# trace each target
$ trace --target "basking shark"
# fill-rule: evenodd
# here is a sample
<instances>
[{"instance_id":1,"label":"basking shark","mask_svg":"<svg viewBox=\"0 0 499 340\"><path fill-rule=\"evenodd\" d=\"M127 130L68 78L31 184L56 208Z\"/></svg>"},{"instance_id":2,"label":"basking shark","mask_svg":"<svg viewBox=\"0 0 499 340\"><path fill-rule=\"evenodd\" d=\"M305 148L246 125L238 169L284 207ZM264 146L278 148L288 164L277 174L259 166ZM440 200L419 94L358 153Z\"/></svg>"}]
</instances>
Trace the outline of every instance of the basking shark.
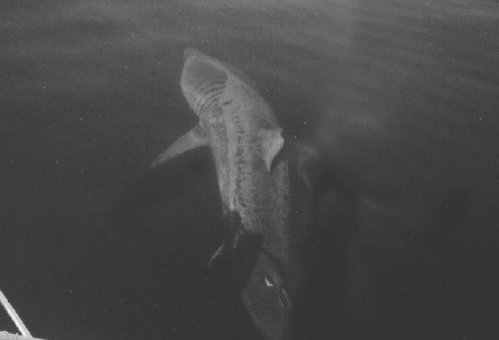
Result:
<instances>
[{"instance_id":1,"label":"basking shark","mask_svg":"<svg viewBox=\"0 0 499 340\"><path fill-rule=\"evenodd\" d=\"M201 146L209 146L216 166L218 184L225 213L230 217L232 230L230 240L221 246L214 256L215 258L227 248L236 250L246 237L255 237L260 240L256 246L254 259L246 279L242 285L242 300L254 323L266 339L282 339L285 335L291 309L291 300L289 295L287 273L290 261L290 235L289 231L290 197L290 184L287 158L282 151L284 144L281 128L269 105L258 93L250 80L238 70L193 48L187 48L184 53L184 66L180 82L182 91L190 107L199 118L199 124L183 135L153 161L151 167L156 167L185 152Z\"/></svg>"}]
</instances>

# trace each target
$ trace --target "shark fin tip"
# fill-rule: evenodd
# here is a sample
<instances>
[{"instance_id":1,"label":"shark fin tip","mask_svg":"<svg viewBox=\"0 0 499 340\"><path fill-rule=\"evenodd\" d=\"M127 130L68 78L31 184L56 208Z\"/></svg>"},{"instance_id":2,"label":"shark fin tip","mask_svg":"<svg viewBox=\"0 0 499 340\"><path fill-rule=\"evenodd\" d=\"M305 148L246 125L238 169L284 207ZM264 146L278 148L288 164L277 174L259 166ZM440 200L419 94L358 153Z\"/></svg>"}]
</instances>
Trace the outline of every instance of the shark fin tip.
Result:
<instances>
[{"instance_id":1,"label":"shark fin tip","mask_svg":"<svg viewBox=\"0 0 499 340\"><path fill-rule=\"evenodd\" d=\"M263 154L266 167L269 172L271 171L273 161L282 148L284 144L284 140L281 135L283 129L279 128L274 129L266 130L262 130L263 144Z\"/></svg>"}]
</instances>

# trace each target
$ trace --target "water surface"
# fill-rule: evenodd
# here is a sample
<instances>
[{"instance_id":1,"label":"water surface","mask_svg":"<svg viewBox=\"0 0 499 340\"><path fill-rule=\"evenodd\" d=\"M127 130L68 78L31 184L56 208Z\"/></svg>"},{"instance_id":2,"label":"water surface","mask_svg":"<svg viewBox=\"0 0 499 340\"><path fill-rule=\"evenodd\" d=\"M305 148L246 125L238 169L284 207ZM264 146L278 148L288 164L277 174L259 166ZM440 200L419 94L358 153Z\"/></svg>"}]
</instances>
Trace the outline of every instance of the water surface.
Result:
<instances>
[{"instance_id":1,"label":"water surface","mask_svg":"<svg viewBox=\"0 0 499 340\"><path fill-rule=\"evenodd\" d=\"M329 175L323 194L317 199L306 259L310 272L297 304L294 329L297 338L493 338L499 334L496 319L498 289L497 276L499 156L498 147L499 9L494 1L346 1L152 1L19 1L3 0L0 5L0 129L2 257L0 285L35 336L51 339L128 338L159 339L258 338L231 288L230 279L206 270L206 262L223 238L223 222L213 166L207 149L192 152L155 173L146 168L150 160L197 122L180 93L179 82L184 48L191 46L240 68L254 80L263 96L268 99L284 127L287 139L309 139L325 152L324 172ZM15 331L5 315L1 315L0 328Z\"/></svg>"}]
</instances>

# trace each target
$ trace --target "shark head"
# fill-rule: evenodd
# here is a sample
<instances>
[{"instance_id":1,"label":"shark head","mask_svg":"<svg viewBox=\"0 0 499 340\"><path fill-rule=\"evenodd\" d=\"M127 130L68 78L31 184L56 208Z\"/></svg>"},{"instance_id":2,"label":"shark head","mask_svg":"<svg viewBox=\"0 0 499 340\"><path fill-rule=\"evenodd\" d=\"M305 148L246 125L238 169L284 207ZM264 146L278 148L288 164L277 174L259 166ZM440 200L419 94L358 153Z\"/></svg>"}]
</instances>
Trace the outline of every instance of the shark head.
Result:
<instances>
[{"instance_id":1,"label":"shark head","mask_svg":"<svg viewBox=\"0 0 499 340\"><path fill-rule=\"evenodd\" d=\"M285 333L287 328L291 310L291 301L288 292L282 266L275 262L274 258L264 251L261 251L243 290L243 302L250 315L253 322L263 335L265 339L283 339Z\"/></svg>"},{"instance_id":2,"label":"shark head","mask_svg":"<svg viewBox=\"0 0 499 340\"><path fill-rule=\"evenodd\" d=\"M183 93L189 105L195 113L199 116L203 108L216 99L225 88L228 77L230 72L224 66L224 65L215 59L193 48L187 48L184 52L184 67L182 72L180 84Z\"/></svg>"}]
</instances>

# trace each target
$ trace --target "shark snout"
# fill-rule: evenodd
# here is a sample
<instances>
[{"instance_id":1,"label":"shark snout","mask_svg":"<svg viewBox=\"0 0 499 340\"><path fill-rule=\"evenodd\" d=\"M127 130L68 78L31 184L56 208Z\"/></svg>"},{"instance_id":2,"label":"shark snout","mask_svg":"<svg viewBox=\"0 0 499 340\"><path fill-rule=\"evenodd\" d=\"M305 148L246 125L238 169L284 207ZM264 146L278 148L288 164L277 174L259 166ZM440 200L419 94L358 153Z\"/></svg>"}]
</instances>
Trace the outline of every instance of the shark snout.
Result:
<instances>
[{"instance_id":1,"label":"shark snout","mask_svg":"<svg viewBox=\"0 0 499 340\"><path fill-rule=\"evenodd\" d=\"M181 78L181 88L184 95L189 104L195 113L199 115L200 111L213 101L217 99L220 94L225 88L228 77L227 70L220 66L215 60L193 48L186 48L184 52L184 66Z\"/></svg>"},{"instance_id":2,"label":"shark snout","mask_svg":"<svg viewBox=\"0 0 499 340\"><path fill-rule=\"evenodd\" d=\"M203 55L201 52L196 49L191 47L187 47L184 51L184 62L191 57Z\"/></svg>"}]
</instances>

